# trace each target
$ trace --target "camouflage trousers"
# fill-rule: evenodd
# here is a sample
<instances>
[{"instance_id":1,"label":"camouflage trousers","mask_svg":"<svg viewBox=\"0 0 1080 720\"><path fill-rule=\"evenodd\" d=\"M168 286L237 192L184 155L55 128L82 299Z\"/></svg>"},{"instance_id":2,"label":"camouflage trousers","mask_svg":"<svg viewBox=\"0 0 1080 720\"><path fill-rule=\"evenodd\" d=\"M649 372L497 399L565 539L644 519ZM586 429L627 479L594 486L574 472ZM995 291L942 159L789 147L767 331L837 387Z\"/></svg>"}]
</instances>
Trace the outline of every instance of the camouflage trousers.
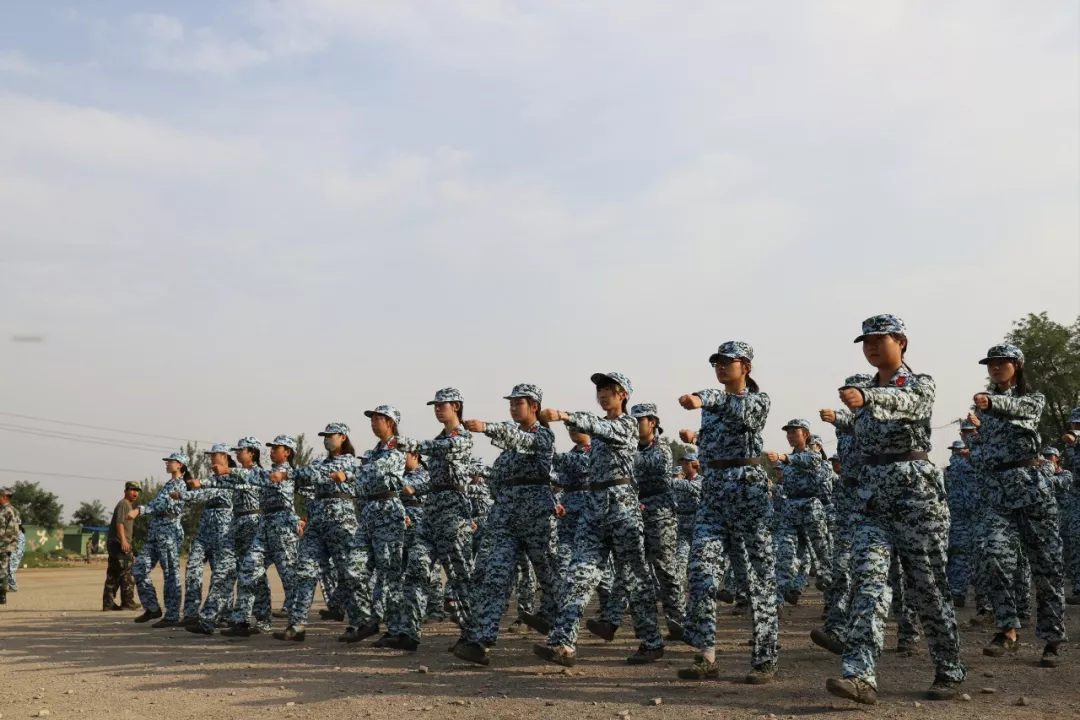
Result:
<instances>
[{"instance_id":1,"label":"camouflage trousers","mask_svg":"<svg viewBox=\"0 0 1080 720\"><path fill-rule=\"evenodd\" d=\"M557 521L552 511L543 506L543 513L527 502L521 507L497 506L490 515L487 531L491 534L491 551L485 562L485 569L477 597L475 620L475 636L481 642L495 641L498 636L498 623L508 603L513 582L521 566L522 554L526 556L526 578L529 564L534 568L541 591L541 616L550 619L556 617L560 596L561 577L558 556Z\"/></svg>"},{"instance_id":2,"label":"camouflage trousers","mask_svg":"<svg viewBox=\"0 0 1080 720\"><path fill-rule=\"evenodd\" d=\"M360 585L360 558L356 550L355 538L358 526L352 502L344 499L323 500L325 505L319 507L319 512L311 514L303 536L300 540L295 570L296 586L293 603L289 609L289 621L293 627L302 628L306 625L321 570L331 566L337 584L338 602L343 602L345 611L354 612L358 604L356 598Z\"/></svg>"},{"instance_id":3,"label":"camouflage trousers","mask_svg":"<svg viewBox=\"0 0 1080 720\"><path fill-rule=\"evenodd\" d=\"M949 514L944 495L944 482L939 469L927 461L909 461L868 467L860 481L861 512L854 517L856 527L852 541L851 564L852 586L848 624L844 639L846 646L841 665L843 676L859 678L877 688L876 660L884 646L884 626L892 604L892 587L889 578L893 555L898 556L903 572L905 598L917 611L927 638L930 654L938 677L962 682L966 673L960 658L960 641L946 575Z\"/></svg>"},{"instance_id":4,"label":"camouflage trousers","mask_svg":"<svg viewBox=\"0 0 1080 720\"><path fill-rule=\"evenodd\" d=\"M389 632L395 635L404 633L406 629L401 626L401 608L403 592L403 557L406 527L405 523L406 513L401 501L396 498L368 501L363 507L355 540L358 567L360 592L356 595L356 605L349 612L351 626L360 627L379 624L379 619L374 610L374 589L377 585L381 588L380 599L385 608L383 616L387 618Z\"/></svg>"},{"instance_id":5,"label":"camouflage trousers","mask_svg":"<svg viewBox=\"0 0 1080 720\"><path fill-rule=\"evenodd\" d=\"M9 591L14 592L18 590L16 579L16 573L19 568L25 552L26 544L26 538L25 533L20 532L18 538L16 549L11 554L7 564L8 586ZM0 572L2 572L3 564L0 564Z\"/></svg>"},{"instance_id":6,"label":"camouflage trousers","mask_svg":"<svg viewBox=\"0 0 1080 720\"><path fill-rule=\"evenodd\" d=\"M1067 562L1066 571L1066 582L1071 591L1071 595L1080 595L1080 497L1072 496L1062 512L1061 521L1061 532L1063 543L1063 551ZM1079 474L1078 469L1073 470Z\"/></svg>"},{"instance_id":7,"label":"camouflage trousers","mask_svg":"<svg viewBox=\"0 0 1080 720\"><path fill-rule=\"evenodd\" d=\"M684 587L688 587L688 570L694 523L694 515L680 513L678 517L678 530L676 546L676 559L677 571Z\"/></svg>"},{"instance_id":8,"label":"camouflage trousers","mask_svg":"<svg viewBox=\"0 0 1080 720\"><path fill-rule=\"evenodd\" d=\"M9 579L7 573L0 573L0 600L6 602L6 598L9 590ZM0 564L6 563L10 562L10 552L0 551Z\"/></svg>"},{"instance_id":9,"label":"camouflage trousers","mask_svg":"<svg viewBox=\"0 0 1080 720\"><path fill-rule=\"evenodd\" d=\"M195 619L199 618L203 595L203 585L204 565L209 563L212 574L221 571L219 567L221 554L232 541L230 535L233 514L231 508L203 508L195 538L190 545L184 576L185 583L183 613L184 619Z\"/></svg>"},{"instance_id":10,"label":"camouflage trousers","mask_svg":"<svg viewBox=\"0 0 1080 720\"><path fill-rule=\"evenodd\" d=\"M123 553L120 543L108 543L107 547L108 555L108 563L103 595L103 608L109 608L114 604L116 593L120 592L121 604L128 606L134 605L135 599L135 585L132 570L134 559L132 553Z\"/></svg>"},{"instance_id":11,"label":"camouflage trousers","mask_svg":"<svg viewBox=\"0 0 1080 720\"><path fill-rule=\"evenodd\" d=\"M515 584L515 594L519 616L523 613L534 614L537 586L537 577L525 551L518 550ZM558 587L557 591L561 593L564 584L563 579L564 575L560 575L557 579Z\"/></svg>"},{"instance_id":12,"label":"camouflage trousers","mask_svg":"<svg viewBox=\"0 0 1080 720\"><path fill-rule=\"evenodd\" d=\"M429 498L409 556L405 577L401 617L396 623L402 634L419 641L433 573L441 563L446 570L461 624L462 639L472 642L475 628L472 578L473 535L469 504L465 497ZM436 494L446 496L454 491L447 490Z\"/></svg>"},{"instance_id":13,"label":"camouflage trousers","mask_svg":"<svg viewBox=\"0 0 1080 720\"><path fill-rule=\"evenodd\" d=\"M949 532L949 548L947 574L951 592L954 596L965 597L972 582L973 568L973 563L975 555L975 544L976 522L971 518L953 515Z\"/></svg>"},{"instance_id":14,"label":"camouflage trousers","mask_svg":"<svg viewBox=\"0 0 1080 720\"><path fill-rule=\"evenodd\" d=\"M295 598L296 582L295 569L299 544L298 528L300 519L292 511L280 511L262 515L253 540L247 552L240 559L237 598L234 619L245 622L251 617L268 619L272 611L270 594L266 574L269 567L274 565L282 583L284 592L284 608L290 608Z\"/></svg>"},{"instance_id":15,"label":"camouflage trousers","mask_svg":"<svg viewBox=\"0 0 1080 720\"><path fill-rule=\"evenodd\" d=\"M1017 579L1018 549L1026 552L1035 586L1037 608L1036 636L1045 642L1061 642L1067 639L1064 623L1064 566L1057 505L1052 499L1018 509L993 508L985 513L986 540L983 558L984 568L999 630L1022 628L1020 592L1030 596L1030 584L1020 589Z\"/></svg>"},{"instance_id":16,"label":"camouflage trousers","mask_svg":"<svg viewBox=\"0 0 1080 720\"><path fill-rule=\"evenodd\" d=\"M722 470L708 470L703 483L702 502L697 514L689 567L690 605L686 630L687 643L699 649L715 648L717 598L726 565L742 564L745 574L753 633L752 664L755 668L775 665L778 657L778 619L774 543L770 526L773 509L765 474L758 466Z\"/></svg>"},{"instance_id":17,"label":"camouflage trousers","mask_svg":"<svg viewBox=\"0 0 1080 720\"><path fill-rule=\"evenodd\" d=\"M611 553L615 567L626 575L624 580L635 631L643 648L654 649L664 646L657 619L654 582L645 558L644 537L640 507L636 505L632 508L613 507L610 511L595 511L591 506L583 512L576 537L576 546L571 565L568 570L568 583L562 605L547 640L549 646L576 647L581 617L593 593L600 583L606 556Z\"/></svg>"},{"instance_id":18,"label":"camouflage trousers","mask_svg":"<svg viewBox=\"0 0 1080 720\"><path fill-rule=\"evenodd\" d=\"M253 616L259 628L265 631L271 628L271 598L269 584L264 572L253 584L251 591L254 597L251 614L249 614L245 602L243 607L239 604L239 595L235 604L231 602L235 589L240 587L239 573L241 562L250 555L258 537L261 524L261 514L235 515L232 524L233 548L233 564L231 568L231 577L228 587L220 601L220 615L228 616L230 604L233 609L231 614L233 622L248 622Z\"/></svg>"},{"instance_id":19,"label":"camouflage trousers","mask_svg":"<svg viewBox=\"0 0 1080 720\"><path fill-rule=\"evenodd\" d=\"M852 543L855 527L849 518L837 521L833 542L833 562L831 570L832 583L830 597L826 604L826 619L823 629L828 633L842 640L845 636L848 618L851 584L851 575L850 570Z\"/></svg>"},{"instance_id":20,"label":"camouflage trousers","mask_svg":"<svg viewBox=\"0 0 1080 720\"><path fill-rule=\"evenodd\" d=\"M133 574L140 601L146 611L153 613L162 609L150 576L153 566L160 564L164 578L164 620L180 621L182 590L179 559L184 537L184 532L178 520L152 518L146 542L133 567Z\"/></svg>"},{"instance_id":21,"label":"camouflage trousers","mask_svg":"<svg viewBox=\"0 0 1080 720\"><path fill-rule=\"evenodd\" d=\"M651 509L647 501L643 514L645 553L655 591L660 598L667 625L670 630L673 624L682 627L686 618L685 576L681 574L677 558L678 546L678 521L674 508L666 507ZM620 625L628 604L625 588L625 573L617 573L613 593L602 614L603 619L616 625Z\"/></svg>"},{"instance_id":22,"label":"camouflage trousers","mask_svg":"<svg viewBox=\"0 0 1080 720\"><path fill-rule=\"evenodd\" d=\"M825 510L820 500L816 498L803 499L788 499L784 507L779 532L777 567L778 592L781 597L788 592L802 593L806 587L809 562L799 571L802 564L798 559L800 545L806 546L808 554L811 548L817 560L817 575L827 588L831 583L831 542Z\"/></svg>"}]
</instances>

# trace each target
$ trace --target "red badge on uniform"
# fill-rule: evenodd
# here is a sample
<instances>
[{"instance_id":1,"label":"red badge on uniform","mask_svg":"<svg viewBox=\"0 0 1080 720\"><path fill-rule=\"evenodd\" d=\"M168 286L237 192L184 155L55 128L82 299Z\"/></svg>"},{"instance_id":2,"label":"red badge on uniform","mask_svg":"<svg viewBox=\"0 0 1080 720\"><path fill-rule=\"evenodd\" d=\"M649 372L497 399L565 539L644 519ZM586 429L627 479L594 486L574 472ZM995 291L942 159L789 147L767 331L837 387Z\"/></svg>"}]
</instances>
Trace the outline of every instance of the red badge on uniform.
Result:
<instances>
[{"instance_id":1,"label":"red badge on uniform","mask_svg":"<svg viewBox=\"0 0 1080 720\"><path fill-rule=\"evenodd\" d=\"M900 375L896 380L896 387L902 387L906 384L907 376L905 375Z\"/></svg>"}]
</instances>

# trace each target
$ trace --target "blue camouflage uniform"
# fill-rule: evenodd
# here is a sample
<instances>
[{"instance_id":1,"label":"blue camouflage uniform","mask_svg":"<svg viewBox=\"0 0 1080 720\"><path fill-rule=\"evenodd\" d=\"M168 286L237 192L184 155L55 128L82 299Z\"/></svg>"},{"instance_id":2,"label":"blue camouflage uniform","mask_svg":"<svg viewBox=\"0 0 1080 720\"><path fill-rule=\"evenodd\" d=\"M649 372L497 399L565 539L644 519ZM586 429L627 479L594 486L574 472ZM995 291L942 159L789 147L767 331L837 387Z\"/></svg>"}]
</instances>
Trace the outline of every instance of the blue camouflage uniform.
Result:
<instances>
[{"instance_id":1,"label":"blue camouflage uniform","mask_svg":"<svg viewBox=\"0 0 1080 720\"><path fill-rule=\"evenodd\" d=\"M949 556L948 575L951 592L957 604L962 604L971 580L977 522L981 512L980 493L975 469L966 455L967 447L963 441L957 441L952 444L950 461L944 472L951 522L949 536Z\"/></svg>"},{"instance_id":2,"label":"blue camouflage uniform","mask_svg":"<svg viewBox=\"0 0 1080 720\"><path fill-rule=\"evenodd\" d=\"M406 512L399 495L404 485L406 454L399 450L396 437L384 442L380 442L372 449L356 477L356 495L367 500L362 509L356 538L361 586L366 587L374 586L369 577L373 572L384 581L380 583L384 593L385 613L391 634L397 634L403 630L400 626L403 569L402 562L405 540ZM355 627L373 626L376 633L379 622L372 609L372 598L366 591L359 595L358 621L363 624ZM364 413L369 417L377 414L388 418L396 424L400 424L400 412L392 406L382 405Z\"/></svg>"},{"instance_id":3,"label":"blue camouflage uniform","mask_svg":"<svg viewBox=\"0 0 1080 720\"><path fill-rule=\"evenodd\" d=\"M397 637L408 639L410 647L420 640L422 619L433 569L438 562L443 564L454 592L463 640L472 641L474 624L471 580L472 572L472 510L466 490L470 480L470 462L473 444L472 435L460 425L452 430L444 430L433 440L399 439L399 447L403 452L420 454L427 458L430 482L424 505L424 515L419 526L406 571L401 626L406 629ZM461 393L452 387L438 391L429 405L444 402L464 402Z\"/></svg>"},{"instance_id":4,"label":"blue camouflage uniform","mask_svg":"<svg viewBox=\"0 0 1080 720\"><path fill-rule=\"evenodd\" d=\"M358 528L355 507L355 487L357 460L352 454L344 453L317 460L307 467L291 469L288 476L294 481L297 493L309 492L313 495L307 503L308 521L299 544L295 573L296 585L293 603L289 609L290 628L302 632L306 624L321 566L328 564L336 570L335 578L341 586L351 624L358 624L356 597L360 591L359 559L355 547L355 538ZM329 423L320 436L338 434L349 436L350 429L345 423ZM339 482L329 477L336 472L345 473L345 482Z\"/></svg>"},{"instance_id":5,"label":"blue camouflage uniform","mask_svg":"<svg viewBox=\"0 0 1080 720\"><path fill-rule=\"evenodd\" d=\"M291 467L287 464L275 464L268 470L257 468L251 470L246 477L247 482L259 488L259 506L261 513L255 537L245 555L238 557L239 564L237 605L234 617L238 622L246 623L248 617L267 618L271 609L269 588L262 589L266 582L266 571L271 565L275 566L283 587L285 596L283 606L287 609L294 603L296 586L295 572L299 542L299 519L294 510L295 483L291 477L277 483L271 481L270 474L279 472L289 474ZM296 451L298 442L288 435L278 435L272 442L266 443L267 447L281 446Z\"/></svg>"},{"instance_id":6,"label":"blue camouflage uniform","mask_svg":"<svg viewBox=\"0 0 1080 720\"><path fill-rule=\"evenodd\" d=\"M1036 589L1037 607L1036 636L1053 646L1066 640L1064 621L1064 565L1053 472L1038 458L1040 442L1038 427L1045 404L1045 397L1037 391L1019 395L1014 387L1002 392L987 392L990 404L987 410L975 410L980 423L976 444L989 500L986 515L986 543L984 561L999 630L1020 628L1016 582L1017 546L1026 551ZM1023 353L1014 346L1002 345L991 348L983 364L998 358L1008 358L1021 367L1024 361Z\"/></svg>"},{"instance_id":7,"label":"blue camouflage uniform","mask_svg":"<svg viewBox=\"0 0 1080 720\"><path fill-rule=\"evenodd\" d=\"M561 567L569 568L571 562L580 520L588 496L590 443L582 446L576 446L569 451L554 454L553 467L557 477L556 499L564 507L564 516L558 520L558 542Z\"/></svg>"},{"instance_id":8,"label":"blue camouflage uniform","mask_svg":"<svg viewBox=\"0 0 1080 720\"><path fill-rule=\"evenodd\" d=\"M183 492L184 500L192 502L205 501L195 536L190 546L185 571L185 585L183 615L185 621L198 622L202 601L204 564L209 563L212 575L222 572L221 559L223 553L231 550L230 528L232 520L232 503L229 497L208 497L207 493L196 491ZM231 453L231 446L224 444L215 444L206 454L222 453L227 455Z\"/></svg>"},{"instance_id":9,"label":"blue camouflage uniform","mask_svg":"<svg viewBox=\"0 0 1080 720\"><path fill-rule=\"evenodd\" d=\"M1073 440L1064 446L1065 457L1074 476L1074 480L1062 521L1063 535L1070 538L1073 550L1067 557L1066 580L1071 588L1071 596L1068 601L1069 605L1080 604L1080 484L1075 481L1077 475L1080 471L1080 444ZM1070 432L1074 438L1080 430L1080 408L1075 408L1071 411L1070 422Z\"/></svg>"},{"instance_id":10,"label":"blue camouflage uniform","mask_svg":"<svg viewBox=\"0 0 1080 720\"><path fill-rule=\"evenodd\" d=\"M170 478L151 502L138 508L141 514L151 517L145 544L133 566L132 572L141 603L146 614L156 614L162 610L149 573L157 563L161 565L164 578L164 621L174 623L180 620L182 596L179 559L184 536L181 520L185 502L170 497L170 493L179 493L185 489L185 482L179 478ZM175 461L186 467L190 464L188 456L182 453L174 453L164 460Z\"/></svg>"},{"instance_id":11,"label":"blue camouflage uniform","mask_svg":"<svg viewBox=\"0 0 1080 720\"><path fill-rule=\"evenodd\" d=\"M802 451L787 454L783 472L783 485L786 498L779 531L780 540L777 567L778 594L794 603L805 588L805 577L796 573L796 559L800 542L812 547L819 563L818 577L827 589L831 582L831 554L828 522L823 501L828 499L831 489L825 485L828 476L822 473L825 462L820 452L807 448ZM782 429L810 429L806 420L796 419L785 425Z\"/></svg>"},{"instance_id":12,"label":"blue camouflage uniform","mask_svg":"<svg viewBox=\"0 0 1080 720\"><path fill-rule=\"evenodd\" d=\"M701 500L701 475L696 473L693 477L672 478L672 487L678 520L678 542L676 554L676 560L679 577L684 584L688 582L688 567L695 520ZM683 462L693 462L699 460L696 452L686 454L683 458Z\"/></svg>"},{"instance_id":13,"label":"blue camouflage uniform","mask_svg":"<svg viewBox=\"0 0 1080 720\"><path fill-rule=\"evenodd\" d=\"M686 630L687 642L695 648L707 650L715 647L716 603L727 554L739 555L745 567L753 634L752 665L760 673L770 674L775 670L778 654L778 626L775 553L771 527L773 508L767 473L760 463L763 446L761 433L765 425L771 405L768 394L746 390L733 395L721 389L705 389L694 393L702 401L701 426L696 438L700 457L705 467L701 503L696 520L689 567L690 607ZM709 358L712 365L723 359L752 362L754 353L748 343L726 342Z\"/></svg>"},{"instance_id":14,"label":"blue camouflage uniform","mask_svg":"<svg viewBox=\"0 0 1080 720\"><path fill-rule=\"evenodd\" d=\"M405 534L402 563L402 583L404 584L405 570L408 566L409 558L416 542L418 529L422 521L424 513L424 500L430 484L430 476L423 465L418 465L414 470L404 473L403 486L412 489L412 494L402 493L402 500L406 513L410 521ZM434 562L421 609L421 614L436 620L443 619L442 598L442 565ZM387 618L389 622L394 618Z\"/></svg>"},{"instance_id":15,"label":"blue camouflage uniform","mask_svg":"<svg viewBox=\"0 0 1080 720\"><path fill-rule=\"evenodd\" d=\"M950 687L965 680L965 670L960 658L959 638L946 575L949 516L942 473L929 459L932 408L937 385L929 375L916 375L904 365L881 387L874 380L850 385L861 390L864 405L856 411L854 421L858 485L851 558L852 594L841 669L845 679L855 678L877 689L876 662L884 643L884 622L891 605L889 575L892 556L897 555L908 577L906 588L911 590L910 602L919 612L936 672L934 688ZM859 342L872 335L907 334L901 319L884 314L864 321Z\"/></svg>"},{"instance_id":16,"label":"blue camouflage uniform","mask_svg":"<svg viewBox=\"0 0 1080 720\"><path fill-rule=\"evenodd\" d=\"M477 611L477 636L480 644L491 645L497 640L499 620L508 599L520 555L525 554L534 569L541 589L541 608L539 616L547 621L555 617L558 607L560 577L559 572L557 524L555 514L556 504L551 485L554 450L554 434L537 420L526 430L511 422L485 423L484 434L503 450L496 462L497 472L493 471L495 503L490 516L488 530L492 538L491 552L486 563ZM518 384L506 399L526 398L542 403L542 391L536 385Z\"/></svg>"},{"instance_id":17,"label":"blue camouflage uniform","mask_svg":"<svg viewBox=\"0 0 1080 720\"><path fill-rule=\"evenodd\" d=\"M657 620L655 590L645 557L640 501L633 480L639 424L627 413L610 420L587 412L570 412L566 424L570 429L590 436L592 441L589 456L590 492L581 516L563 604L544 646L534 646L534 653L551 660L552 649L576 647L580 620L591 595L601 580L603 560L608 552L613 554L616 567L625 574L625 585L636 635L641 641L640 652L662 651L663 643ZM620 373L597 373L590 378L598 387L613 381L632 394L630 380Z\"/></svg>"}]
</instances>

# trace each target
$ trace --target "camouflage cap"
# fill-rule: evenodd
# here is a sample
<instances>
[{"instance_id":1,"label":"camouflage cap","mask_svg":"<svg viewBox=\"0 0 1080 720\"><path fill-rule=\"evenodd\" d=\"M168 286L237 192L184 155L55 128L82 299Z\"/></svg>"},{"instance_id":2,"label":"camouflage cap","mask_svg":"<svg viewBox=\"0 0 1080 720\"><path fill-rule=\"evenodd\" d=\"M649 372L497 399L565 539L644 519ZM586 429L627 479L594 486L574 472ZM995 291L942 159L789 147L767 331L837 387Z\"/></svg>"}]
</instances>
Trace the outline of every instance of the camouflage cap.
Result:
<instances>
[{"instance_id":1,"label":"camouflage cap","mask_svg":"<svg viewBox=\"0 0 1080 720\"><path fill-rule=\"evenodd\" d=\"M953 442L950 446L951 450L961 451L967 449L967 444L962 440L958 440Z\"/></svg>"},{"instance_id":2,"label":"camouflage cap","mask_svg":"<svg viewBox=\"0 0 1080 720\"><path fill-rule=\"evenodd\" d=\"M233 448L234 451L242 449L257 449L261 447L261 444L258 439L252 436L248 436L241 438Z\"/></svg>"},{"instance_id":3,"label":"camouflage cap","mask_svg":"<svg viewBox=\"0 0 1080 720\"><path fill-rule=\"evenodd\" d=\"M709 359L710 364L715 364L721 358L742 359L752 363L754 356L754 352L752 347L748 343L737 341L729 341L721 344L718 348L717 352L711 355Z\"/></svg>"},{"instance_id":4,"label":"camouflage cap","mask_svg":"<svg viewBox=\"0 0 1080 720\"><path fill-rule=\"evenodd\" d=\"M376 409L364 411L364 415L369 418L377 414L388 418L396 424L400 424L401 420L401 413L394 406L388 405L381 405L374 408Z\"/></svg>"},{"instance_id":5,"label":"camouflage cap","mask_svg":"<svg viewBox=\"0 0 1080 720\"><path fill-rule=\"evenodd\" d=\"M694 462L699 460L699 455L695 452L687 452L682 458L682 462Z\"/></svg>"},{"instance_id":6,"label":"camouflage cap","mask_svg":"<svg viewBox=\"0 0 1080 720\"><path fill-rule=\"evenodd\" d=\"M977 431L977 426L972 422L968 419L963 419L960 424L960 431Z\"/></svg>"},{"instance_id":7,"label":"camouflage cap","mask_svg":"<svg viewBox=\"0 0 1080 720\"><path fill-rule=\"evenodd\" d=\"M180 452L177 452L170 454L171 455L163 459L163 461L176 461L180 463L186 467L190 464L190 459L187 454Z\"/></svg>"},{"instance_id":8,"label":"camouflage cap","mask_svg":"<svg viewBox=\"0 0 1080 720\"><path fill-rule=\"evenodd\" d=\"M469 464L469 469L470 477L488 477L489 471L482 458L477 457L473 457Z\"/></svg>"},{"instance_id":9,"label":"camouflage cap","mask_svg":"<svg viewBox=\"0 0 1080 720\"><path fill-rule=\"evenodd\" d=\"M539 403L542 403L543 397L543 391L536 385L523 383L515 386L509 395L504 397L504 399L527 398L535 400Z\"/></svg>"},{"instance_id":10,"label":"camouflage cap","mask_svg":"<svg viewBox=\"0 0 1080 720\"><path fill-rule=\"evenodd\" d=\"M831 462L839 462L841 461L840 457L836 454L833 454L827 459Z\"/></svg>"},{"instance_id":11,"label":"camouflage cap","mask_svg":"<svg viewBox=\"0 0 1080 720\"><path fill-rule=\"evenodd\" d=\"M335 434L350 435L350 429L348 425L344 423L340 423L332 422L327 425L324 431L317 434L323 437Z\"/></svg>"},{"instance_id":12,"label":"camouflage cap","mask_svg":"<svg viewBox=\"0 0 1080 720\"><path fill-rule=\"evenodd\" d=\"M1072 409L1070 416L1070 423L1080 423L1080 407Z\"/></svg>"},{"instance_id":13,"label":"camouflage cap","mask_svg":"<svg viewBox=\"0 0 1080 720\"><path fill-rule=\"evenodd\" d=\"M13 489L10 487L0 486L0 496L4 496L11 497L13 494Z\"/></svg>"},{"instance_id":14,"label":"camouflage cap","mask_svg":"<svg viewBox=\"0 0 1080 720\"><path fill-rule=\"evenodd\" d=\"M1015 361L1017 365L1023 366L1025 359L1023 353L1018 347L1012 345L1004 344L994 346L989 349L985 358L979 361L979 364L986 365L996 359L1011 359Z\"/></svg>"},{"instance_id":15,"label":"camouflage cap","mask_svg":"<svg viewBox=\"0 0 1080 720\"><path fill-rule=\"evenodd\" d=\"M207 455L220 453L227 454L231 453L233 451L233 447L228 444L222 443L216 443L208 450L207 450L202 453Z\"/></svg>"},{"instance_id":16,"label":"camouflage cap","mask_svg":"<svg viewBox=\"0 0 1080 720\"><path fill-rule=\"evenodd\" d=\"M808 445L813 445L824 446L824 442L820 435L811 434L808 441Z\"/></svg>"},{"instance_id":17,"label":"camouflage cap","mask_svg":"<svg viewBox=\"0 0 1080 720\"><path fill-rule=\"evenodd\" d=\"M433 405L446 402L464 402L464 398L458 389L452 388L445 388L437 391L433 400L428 402L427 405Z\"/></svg>"},{"instance_id":18,"label":"camouflage cap","mask_svg":"<svg viewBox=\"0 0 1080 720\"><path fill-rule=\"evenodd\" d=\"M650 417L658 419L658 410L656 405L652 403L643 403L632 406L630 413L632 417L637 418Z\"/></svg>"},{"instance_id":19,"label":"camouflage cap","mask_svg":"<svg viewBox=\"0 0 1080 720\"><path fill-rule=\"evenodd\" d=\"M142 490L140 483L133 481L129 481L125 483L125 491L132 490L141 492Z\"/></svg>"},{"instance_id":20,"label":"camouflage cap","mask_svg":"<svg viewBox=\"0 0 1080 720\"><path fill-rule=\"evenodd\" d=\"M1061 454L1056 447L1049 446L1042 449L1041 454L1045 457L1055 456L1056 457L1061 457Z\"/></svg>"},{"instance_id":21,"label":"camouflage cap","mask_svg":"<svg viewBox=\"0 0 1080 720\"><path fill-rule=\"evenodd\" d=\"M801 419L793 419L783 426L781 429L785 431L795 429L804 429L808 431L810 430L810 426L807 420Z\"/></svg>"},{"instance_id":22,"label":"camouflage cap","mask_svg":"<svg viewBox=\"0 0 1080 720\"><path fill-rule=\"evenodd\" d=\"M844 382L844 385L848 387L862 385L870 382L874 379L872 375L868 374L860 373L847 377Z\"/></svg>"},{"instance_id":23,"label":"camouflage cap","mask_svg":"<svg viewBox=\"0 0 1080 720\"><path fill-rule=\"evenodd\" d=\"M296 451L298 447L298 443L293 437L286 435L278 435L270 442L266 443L267 447L281 446L286 447L294 451Z\"/></svg>"},{"instance_id":24,"label":"camouflage cap","mask_svg":"<svg viewBox=\"0 0 1080 720\"><path fill-rule=\"evenodd\" d=\"M618 372L610 372L606 373L594 373L590 378L594 385L601 386L610 382L614 382L623 387L628 394L632 394L633 390L631 383L628 377Z\"/></svg>"},{"instance_id":25,"label":"camouflage cap","mask_svg":"<svg viewBox=\"0 0 1080 720\"><path fill-rule=\"evenodd\" d=\"M864 341L868 336L898 334L906 336L907 334L906 327L903 321L894 315L886 314L874 316L863 321L862 326L862 334L856 338L854 342L857 343Z\"/></svg>"}]
</instances>

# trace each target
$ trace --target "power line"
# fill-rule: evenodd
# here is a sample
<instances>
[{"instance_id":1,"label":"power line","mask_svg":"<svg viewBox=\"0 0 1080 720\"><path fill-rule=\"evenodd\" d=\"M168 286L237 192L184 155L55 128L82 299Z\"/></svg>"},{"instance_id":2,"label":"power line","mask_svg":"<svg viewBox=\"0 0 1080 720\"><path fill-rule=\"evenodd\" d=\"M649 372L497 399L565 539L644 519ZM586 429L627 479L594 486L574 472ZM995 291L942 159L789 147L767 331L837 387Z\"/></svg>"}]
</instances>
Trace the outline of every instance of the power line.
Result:
<instances>
[{"instance_id":1,"label":"power line","mask_svg":"<svg viewBox=\"0 0 1080 720\"><path fill-rule=\"evenodd\" d=\"M63 439L80 439L98 441L105 443L116 443L126 446L145 448L151 448L155 450L173 450L176 446L172 445L168 446L136 441L129 441L117 438L112 438L61 430L55 430L11 423L0 422L0 429L8 428L14 430L19 430L38 433Z\"/></svg>"},{"instance_id":2,"label":"power line","mask_svg":"<svg viewBox=\"0 0 1080 720\"><path fill-rule=\"evenodd\" d=\"M0 431L11 432L22 434L44 437L52 439L63 440L116 448L158 453L175 451L175 448L170 448L134 445L125 443L121 441L111 441L96 439L87 439L76 437L70 437L55 433L41 432L13 427L0 425Z\"/></svg>"},{"instance_id":3,"label":"power line","mask_svg":"<svg viewBox=\"0 0 1080 720\"><path fill-rule=\"evenodd\" d=\"M115 478L108 478L70 474L36 472L38 471L19 470L4 468L0 468L0 472L25 475L71 478L93 480L111 482L126 482L131 479L126 480Z\"/></svg>"},{"instance_id":4,"label":"power line","mask_svg":"<svg viewBox=\"0 0 1080 720\"><path fill-rule=\"evenodd\" d=\"M202 440L196 440L188 438L131 431L101 426L70 422L5 412L0 412L0 415L30 420L105 431L137 436L161 439L177 440L185 442L200 442L206 444L213 444L214 441Z\"/></svg>"}]
</instances>

